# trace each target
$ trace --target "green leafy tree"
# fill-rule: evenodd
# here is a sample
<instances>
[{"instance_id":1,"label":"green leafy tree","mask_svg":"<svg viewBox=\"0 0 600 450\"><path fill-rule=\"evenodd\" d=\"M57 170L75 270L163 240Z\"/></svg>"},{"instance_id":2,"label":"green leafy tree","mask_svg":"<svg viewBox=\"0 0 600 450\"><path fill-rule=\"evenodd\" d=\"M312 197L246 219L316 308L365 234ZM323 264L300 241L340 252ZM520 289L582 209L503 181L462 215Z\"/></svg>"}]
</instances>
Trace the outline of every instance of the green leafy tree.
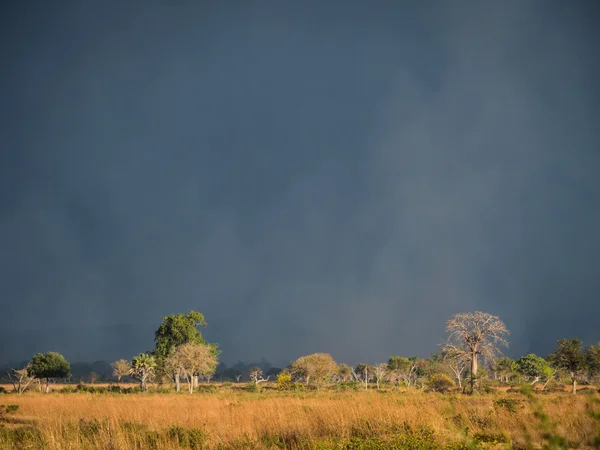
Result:
<instances>
[{"instance_id":1,"label":"green leafy tree","mask_svg":"<svg viewBox=\"0 0 600 450\"><path fill-rule=\"evenodd\" d=\"M46 383L45 392L49 393L50 389L49 388L50 379L55 378L66 378L70 376L70 364L61 354L54 352L48 352L44 354L39 353L33 356L33 357L27 368L28 372L28 375L40 379L45 379Z\"/></svg>"},{"instance_id":2,"label":"green leafy tree","mask_svg":"<svg viewBox=\"0 0 600 450\"><path fill-rule=\"evenodd\" d=\"M516 362L518 372L524 376L526 381L531 382L532 385L538 382L543 376L547 376L549 367L549 363L545 359L534 354L529 354L522 357Z\"/></svg>"},{"instance_id":3,"label":"green leafy tree","mask_svg":"<svg viewBox=\"0 0 600 450\"><path fill-rule=\"evenodd\" d=\"M156 360L154 356L150 354L146 353L142 353L132 358L131 362L132 372L131 370L132 375L140 381L140 386L143 392L147 392L147 384L150 380L155 371L156 367Z\"/></svg>"},{"instance_id":4,"label":"green leafy tree","mask_svg":"<svg viewBox=\"0 0 600 450\"><path fill-rule=\"evenodd\" d=\"M403 380L406 384L408 386L414 385L419 375L419 358L415 356L409 357L391 356L388 361L388 369L390 373L390 377L392 380L397 382Z\"/></svg>"},{"instance_id":5,"label":"green leafy tree","mask_svg":"<svg viewBox=\"0 0 600 450\"><path fill-rule=\"evenodd\" d=\"M600 376L600 341L594 345L591 345L586 348L585 355L589 374L591 378L596 378Z\"/></svg>"},{"instance_id":6,"label":"green leafy tree","mask_svg":"<svg viewBox=\"0 0 600 450\"><path fill-rule=\"evenodd\" d=\"M587 367L585 355L583 349L583 344L581 340L577 338L571 339L562 339L558 341L557 347L548 359L553 367L567 371L570 374L572 386L572 393L575 394L577 387L577 382L584 373Z\"/></svg>"},{"instance_id":7,"label":"green leafy tree","mask_svg":"<svg viewBox=\"0 0 600 450\"><path fill-rule=\"evenodd\" d=\"M205 345L209 345L216 357L218 353L216 345L207 343L198 329L198 327L207 325L204 316L200 313L196 311L191 311L186 314L176 314L163 317L163 321L155 332L155 349L153 353L156 358L158 372L168 373L169 377L174 381L178 392L180 387L179 379L180 373L176 371L169 370L165 363L168 357L172 355L176 348L187 343L193 343Z\"/></svg>"},{"instance_id":8,"label":"green leafy tree","mask_svg":"<svg viewBox=\"0 0 600 450\"><path fill-rule=\"evenodd\" d=\"M509 357L503 356L504 357L497 358L494 363L492 368L499 378L501 383L508 383L511 377L517 370L517 364L514 360Z\"/></svg>"},{"instance_id":9,"label":"green leafy tree","mask_svg":"<svg viewBox=\"0 0 600 450\"><path fill-rule=\"evenodd\" d=\"M203 315L195 311L191 311L186 314L176 314L163 317L163 321L155 333L155 347L154 354L157 359L162 359L166 358L180 345L190 342L201 344L206 344L206 342L198 328L198 327L207 325Z\"/></svg>"}]
</instances>

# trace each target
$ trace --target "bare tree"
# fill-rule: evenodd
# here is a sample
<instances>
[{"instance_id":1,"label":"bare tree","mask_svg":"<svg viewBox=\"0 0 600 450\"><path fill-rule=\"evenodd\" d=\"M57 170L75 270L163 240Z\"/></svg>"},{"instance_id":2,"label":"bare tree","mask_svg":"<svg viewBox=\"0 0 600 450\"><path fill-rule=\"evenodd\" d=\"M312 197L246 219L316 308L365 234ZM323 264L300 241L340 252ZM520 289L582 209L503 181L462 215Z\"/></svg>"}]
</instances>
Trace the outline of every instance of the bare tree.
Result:
<instances>
[{"instance_id":1,"label":"bare tree","mask_svg":"<svg viewBox=\"0 0 600 450\"><path fill-rule=\"evenodd\" d=\"M449 335L445 346L445 350L469 359L471 367L471 392L475 390L476 379L478 371L478 360L480 355L487 361L491 362L501 353L499 347L509 347L506 337L509 333L505 325L500 318L487 313L477 311L472 313L459 313L448 319L446 323L446 330Z\"/></svg>"},{"instance_id":2,"label":"bare tree","mask_svg":"<svg viewBox=\"0 0 600 450\"><path fill-rule=\"evenodd\" d=\"M374 374L374 370L373 366L364 363L360 363L353 371L353 375L358 382L363 382L365 386L365 390L367 390L369 381L373 380Z\"/></svg>"},{"instance_id":3,"label":"bare tree","mask_svg":"<svg viewBox=\"0 0 600 450\"><path fill-rule=\"evenodd\" d=\"M448 349L444 348L442 351L441 360L442 364L454 375L458 383L460 389L462 389L462 384L463 374L466 370L470 361L468 356L463 353L457 352L453 349Z\"/></svg>"},{"instance_id":4,"label":"bare tree","mask_svg":"<svg viewBox=\"0 0 600 450\"><path fill-rule=\"evenodd\" d=\"M192 394L198 376L205 376L213 374L218 364L218 360L213 350L209 345L192 342L188 342L177 347L175 351L167 359L168 366L184 375L188 383L189 393Z\"/></svg>"},{"instance_id":5,"label":"bare tree","mask_svg":"<svg viewBox=\"0 0 600 450\"><path fill-rule=\"evenodd\" d=\"M388 367L387 363L381 363L374 366L373 370L373 374L376 381L377 390L378 389L380 388L380 381L385 378L388 372Z\"/></svg>"},{"instance_id":6,"label":"bare tree","mask_svg":"<svg viewBox=\"0 0 600 450\"><path fill-rule=\"evenodd\" d=\"M124 359L120 359L112 363L111 366L113 370L113 376L117 377L117 382L120 383L123 376L127 376L131 374L131 367L128 361Z\"/></svg>"},{"instance_id":7,"label":"bare tree","mask_svg":"<svg viewBox=\"0 0 600 450\"><path fill-rule=\"evenodd\" d=\"M408 387L415 385L418 377L417 370L419 366L420 362L419 358L415 356L410 357L390 356L388 363L388 369L390 373L390 379L394 382L399 382L400 380L404 380Z\"/></svg>"},{"instance_id":8,"label":"bare tree","mask_svg":"<svg viewBox=\"0 0 600 450\"><path fill-rule=\"evenodd\" d=\"M270 375L265 378L263 376L263 372L261 368L257 366L254 366L249 369L249 379L256 385L260 384L258 383L266 382L270 379Z\"/></svg>"},{"instance_id":9,"label":"bare tree","mask_svg":"<svg viewBox=\"0 0 600 450\"><path fill-rule=\"evenodd\" d=\"M10 380L13 385L14 391L19 395L23 393L27 388L32 381L35 380L35 377L29 375L28 371L28 367L21 369L10 369L7 373Z\"/></svg>"}]
</instances>

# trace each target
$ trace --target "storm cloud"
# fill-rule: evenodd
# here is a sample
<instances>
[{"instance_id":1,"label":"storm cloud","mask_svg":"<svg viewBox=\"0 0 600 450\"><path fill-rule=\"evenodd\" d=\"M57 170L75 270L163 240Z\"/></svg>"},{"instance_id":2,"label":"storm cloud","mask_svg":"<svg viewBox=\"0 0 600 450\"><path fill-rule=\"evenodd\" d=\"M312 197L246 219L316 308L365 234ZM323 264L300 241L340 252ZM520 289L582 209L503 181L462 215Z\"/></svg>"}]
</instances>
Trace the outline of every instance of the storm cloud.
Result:
<instances>
[{"instance_id":1,"label":"storm cloud","mask_svg":"<svg viewBox=\"0 0 600 450\"><path fill-rule=\"evenodd\" d=\"M595 2L510 1L506 2L63 2L4 5L2 10L0 92L0 211L1 361L27 359L33 352L55 350L77 360L126 358L153 347L152 336L163 315L198 310L207 318L206 338L220 344L224 361L267 359L282 364L303 354L324 351L347 363L383 361L391 354L427 356L444 339L444 321L454 313L480 309L500 316L512 332L510 354L548 353L559 338L577 336L589 343L599 341L600 245L600 94L599 10Z\"/></svg>"}]
</instances>

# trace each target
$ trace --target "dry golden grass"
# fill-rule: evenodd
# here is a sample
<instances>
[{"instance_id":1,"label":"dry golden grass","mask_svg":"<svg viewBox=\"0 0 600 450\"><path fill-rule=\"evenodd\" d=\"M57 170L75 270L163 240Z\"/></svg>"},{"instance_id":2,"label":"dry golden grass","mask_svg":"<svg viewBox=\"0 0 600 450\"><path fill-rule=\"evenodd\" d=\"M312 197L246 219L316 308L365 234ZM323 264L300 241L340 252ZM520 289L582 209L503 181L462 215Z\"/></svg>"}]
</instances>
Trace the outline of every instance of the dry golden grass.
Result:
<instances>
[{"instance_id":1,"label":"dry golden grass","mask_svg":"<svg viewBox=\"0 0 600 450\"><path fill-rule=\"evenodd\" d=\"M190 394L51 394L27 393L21 396L5 395L0 402L18 404L20 409L13 416L16 423L35 423L49 450L87 448L117 449L148 448L148 436L155 436L154 448L180 448L164 431L175 425L188 429L198 429L207 448L264 448L274 439L289 448L301 447L314 448L319 443L346 442L354 436L383 436L408 426L413 429L425 427L432 429L439 444L454 444L465 440L465 428L470 436L510 436L514 445L525 446L527 434L533 443L539 444L543 441L538 419L534 415L535 405L524 395L513 393L475 396L445 395L414 391L404 392L348 391L340 392L328 391L293 394L273 391L258 393L237 392L226 390L215 393ZM598 424L587 412L597 408L594 402L598 395L572 395L559 393L534 396L543 402L543 407L556 431L573 441L588 442L598 433ZM17 448L15 442L0 436L0 448ZM499 399L515 400L516 411L496 403Z\"/></svg>"}]
</instances>

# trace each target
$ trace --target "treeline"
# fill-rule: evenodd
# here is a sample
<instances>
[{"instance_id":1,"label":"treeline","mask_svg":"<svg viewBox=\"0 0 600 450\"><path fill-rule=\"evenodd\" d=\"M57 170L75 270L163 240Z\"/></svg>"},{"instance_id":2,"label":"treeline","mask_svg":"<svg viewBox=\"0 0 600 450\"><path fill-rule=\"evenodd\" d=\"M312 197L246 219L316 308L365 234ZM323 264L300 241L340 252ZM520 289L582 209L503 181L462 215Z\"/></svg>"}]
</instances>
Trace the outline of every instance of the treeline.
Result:
<instances>
[{"instance_id":1,"label":"treeline","mask_svg":"<svg viewBox=\"0 0 600 450\"><path fill-rule=\"evenodd\" d=\"M161 391L171 386L179 393L184 386L190 394L197 389L200 381L217 381L248 382L248 389L260 389L262 383L271 382L280 390L317 389L326 387L363 389L390 387L418 388L439 392L459 390L465 393L472 393L500 384L525 384L536 385L543 389L555 385L561 389L567 383L571 384L573 393L577 392L577 385L600 381L600 343L585 347L579 338L559 340L554 351L545 358L531 353L516 360L501 355L501 349L508 346L506 326L499 318L483 312L463 313L452 316L446 323L447 340L440 350L429 358L391 356L388 361L373 365L362 363L354 367L335 361L330 354L317 353L300 357L284 369L272 367L266 363L254 365L237 364L229 368L219 362L220 351L218 345L206 342L198 328L207 325L201 312L191 311L189 313L166 316L155 333L155 350L137 355L130 360L115 361L110 366L100 362L92 364L87 375L90 383L111 379L117 382L115 392L121 392L119 384L126 379L136 379L142 391L147 391L151 382ZM31 361L8 372L16 393L22 393L36 382L48 392L53 379L71 380L83 367L69 364L61 354L51 352L34 355Z\"/></svg>"}]
</instances>

